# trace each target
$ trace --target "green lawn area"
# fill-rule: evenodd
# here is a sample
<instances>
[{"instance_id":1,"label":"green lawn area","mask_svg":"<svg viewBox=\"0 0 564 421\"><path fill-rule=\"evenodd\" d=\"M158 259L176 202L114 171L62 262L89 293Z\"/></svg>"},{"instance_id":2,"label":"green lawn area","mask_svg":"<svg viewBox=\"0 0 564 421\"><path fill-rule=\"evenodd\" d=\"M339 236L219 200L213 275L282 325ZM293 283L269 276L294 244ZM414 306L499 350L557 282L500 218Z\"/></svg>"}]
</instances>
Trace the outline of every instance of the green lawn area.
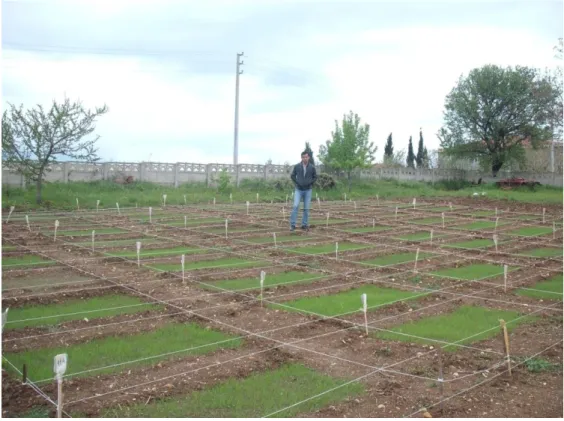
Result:
<instances>
[{"instance_id":1,"label":"green lawn area","mask_svg":"<svg viewBox=\"0 0 564 421\"><path fill-rule=\"evenodd\" d=\"M405 263L415 261L416 253L414 252L407 252L409 253L404 253L385 255L373 259L360 261L358 263L369 265L382 266L386 266ZM420 252L418 257L419 261L433 256L433 254L431 253Z\"/></svg>"},{"instance_id":2,"label":"green lawn area","mask_svg":"<svg viewBox=\"0 0 564 421\"><path fill-rule=\"evenodd\" d=\"M129 233L126 231L121 229L115 228L97 228L93 225L92 229L82 230L66 230L68 231L60 230L57 231L57 236L71 236L75 237L80 236L91 236L94 229L95 231L95 235L112 234ZM54 235L54 228L49 230L45 230L42 232L46 235Z\"/></svg>"},{"instance_id":3,"label":"green lawn area","mask_svg":"<svg viewBox=\"0 0 564 421\"><path fill-rule=\"evenodd\" d=\"M304 241L313 239L313 237L306 235L296 234L278 235L277 232L276 240L277 242ZM274 243L273 237L271 234L270 236L252 237L250 238L238 239L235 241L248 242L258 244Z\"/></svg>"},{"instance_id":4,"label":"green lawn area","mask_svg":"<svg viewBox=\"0 0 564 421\"><path fill-rule=\"evenodd\" d=\"M563 292L563 275L561 274L553 277L547 280L539 282L530 288L526 289L519 289L515 291L516 294L529 297L541 299L562 300Z\"/></svg>"},{"instance_id":5,"label":"green lawn area","mask_svg":"<svg viewBox=\"0 0 564 421\"><path fill-rule=\"evenodd\" d=\"M321 254L326 253L335 252L335 242L330 244L308 245L300 247L290 248L286 248L283 250L295 253L306 254ZM364 244L358 244L352 243L344 242L338 244L338 251L341 252L368 248L371 246Z\"/></svg>"},{"instance_id":6,"label":"green lawn area","mask_svg":"<svg viewBox=\"0 0 564 421\"><path fill-rule=\"evenodd\" d=\"M327 316L334 316L361 310L362 305L361 302L361 294L366 293L368 306L369 308L389 304L399 300L410 299L423 293L419 292L410 292L396 289L379 287L372 285L366 285L343 292L316 297L306 297L295 300L283 302L283 306L279 304L271 304L270 307L275 308L279 308L288 311L303 311L310 312Z\"/></svg>"},{"instance_id":7,"label":"green lawn area","mask_svg":"<svg viewBox=\"0 0 564 421\"><path fill-rule=\"evenodd\" d=\"M442 217L432 217L430 218L417 219L407 222L414 224L420 224L435 225L440 224L442 227ZM450 222L454 221L457 219L446 217L445 215L445 225L449 223Z\"/></svg>"},{"instance_id":8,"label":"green lawn area","mask_svg":"<svg viewBox=\"0 0 564 421\"><path fill-rule=\"evenodd\" d=\"M310 219L309 222L310 225L314 225L318 226L322 225L326 225L328 219L324 218L322 219ZM330 218L328 222L330 224L328 225L335 224L339 224L344 223L351 222L350 220L342 219ZM299 226L300 223L301 225L301 219L298 219L297 224L295 225Z\"/></svg>"},{"instance_id":9,"label":"green lawn area","mask_svg":"<svg viewBox=\"0 0 564 421\"><path fill-rule=\"evenodd\" d=\"M393 237L395 238L406 241L425 241L430 240L430 231L421 231L414 233L405 235L398 237ZM434 239L442 237L444 237L444 235L434 233L433 238Z\"/></svg>"},{"instance_id":10,"label":"green lawn area","mask_svg":"<svg viewBox=\"0 0 564 421\"><path fill-rule=\"evenodd\" d=\"M4 329L17 329L26 327L47 326L55 325L72 320L93 319L140 312L161 309L162 306L146 303L138 298L125 295L107 295L83 300L78 299L74 300L70 300L59 304L39 305L33 305L17 308L10 308L8 321Z\"/></svg>"},{"instance_id":11,"label":"green lawn area","mask_svg":"<svg viewBox=\"0 0 564 421\"><path fill-rule=\"evenodd\" d=\"M476 211L471 213L465 214L465 216L478 217L495 217L495 210L483 210L479 211ZM498 216L502 215L501 214L500 210L499 212L498 210Z\"/></svg>"},{"instance_id":12,"label":"green lawn area","mask_svg":"<svg viewBox=\"0 0 564 421\"><path fill-rule=\"evenodd\" d=\"M11 268L33 266L31 267L36 267L56 264L57 262L50 260L44 258L40 256L30 254L26 254L21 256L17 256L9 257L11 256L2 257L2 268L10 269Z\"/></svg>"},{"instance_id":13,"label":"green lawn area","mask_svg":"<svg viewBox=\"0 0 564 421\"><path fill-rule=\"evenodd\" d=\"M209 250L196 247L181 246L176 247L163 249L144 249L142 246L140 253L140 257L149 257L160 256L175 255L190 254L203 253ZM110 252L105 253L106 255L111 256L117 257L136 258L137 254L136 248L134 251L129 250Z\"/></svg>"},{"instance_id":14,"label":"green lawn area","mask_svg":"<svg viewBox=\"0 0 564 421\"><path fill-rule=\"evenodd\" d=\"M510 231L506 233L510 235L525 236L538 236L547 234L552 233L552 227L535 226L531 227L525 227Z\"/></svg>"},{"instance_id":15,"label":"green lawn area","mask_svg":"<svg viewBox=\"0 0 564 421\"><path fill-rule=\"evenodd\" d=\"M440 276L453 278L463 280L479 280L500 275L502 275L504 270L502 265L482 264L471 264L471 265L455 268L447 268L437 271L431 272L431 274ZM508 267L508 271L516 270L517 268Z\"/></svg>"},{"instance_id":16,"label":"green lawn area","mask_svg":"<svg viewBox=\"0 0 564 421\"><path fill-rule=\"evenodd\" d=\"M78 376L98 375L121 371L130 368L134 365L149 365L161 360L173 357L183 357L189 355L200 355L208 353L220 348L235 348L241 345L241 340L218 331L208 330L193 323L170 323L154 331L132 335L122 336L112 336L93 340L87 343L58 347L40 348L29 351L5 354L6 358L17 367L27 364L29 378L35 381L53 378L53 356L62 353L68 353L68 367L66 375L106 366L145 358L149 358L145 360L123 366L119 366L84 374ZM172 355L155 358L150 357L169 352L177 352Z\"/></svg>"},{"instance_id":17,"label":"green lawn area","mask_svg":"<svg viewBox=\"0 0 564 421\"><path fill-rule=\"evenodd\" d=\"M352 233L359 233L376 232L383 231L391 229L391 227L387 226L375 225L377 226L371 227L373 226L345 229L344 231Z\"/></svg>"},{"instance_id":18,"label":"green lawn area","mask_svg":"<svg viewBox=\"0 0 564 421\"><path fill-rule=\"evenodd\" d=\"M215 386L191 393L187 395L156 400L149 404L140 403L134 405L109 408L103 411L102 416L122 418L143 418L147 417L162 418L260 418L308 398L330 390L345 384L347 380L337 379L318 372L299 364L287 364L277 369L253 374L245 378L232 378ZM329 405L364 393L364 386L360 383L354 382L272 416L277 417L294 417L300 413L310 413Z\"/></svg>"},{"instance_id":19,"label":"green lawn area","mask_svg":"<svg viewBox=\"0 0 564 421\"><path fill-rule=\"evenodd\" d=\"M538 248L519 253L520 254L533 257L561 257L563 256L563 252L562 248L543 247L545 248Z\"/></svg>"},{"instance_id":20,"label":"green lawn area","mask_svg":"<svg viewBox=\"0 0 564 421\"><path fill-rule=\"evenodd\" d=\"M13 245L6 245L2 244L2 250L5 251L13 251L17 250L17 246Z\"/></svg>"},{"instance_id":21,"label":"green lawn area","mask_svg":"<svg viewBox=\"0 0 564 421\"><path fill-rule=\"evenodd\" d=\"M95 247L117 247L131 245L135 246L136 242L138 241L142 242L143 246L150 244L157 244L163 241L158 239L149 237L144 237L142 238L138 238L118 240L102 240L98 241L95 238ZM77 242L72 244L84 246L91 246L91 240L89 241Z\"/></svg>"},{"instance_id":22,"label":"green lawn area","mask_svg":"<svg viewBox=\"0 0 564 421\"><path fill-rule=\"evenodd\" d=\"M495 228L495 221L478 221L467 224L461 225L460 225L453 227L457 229L472 230L476 230L491 229ZM500 220L498 223L498 227L502 227L500 226L507 224L507 222L503 222L503 224Z\"/></svg>"},{"instance_id":23,"label":"green lawn area","mask_svg":"<svg viewBox=\"0 0 564 421\"><path fill-rule=\"evenodd\" d=\"M310 273L298 271L291 271L287 272L272 274L266 274L264 286L266 288L276 285L281 285L291 283L301 283L320 279L327 276L319 273ZM260 289L259 278L258 276L255 278L235 279L210 282L209 283L220 288L237 291L237 290L250 289ZM211 287L203 286L207 289L215 289Z\"/></svg>"},{"instance_id":24,"label":"green lawn area","mask_svg":"<svg viewBox=\"0 0 564 421\"><path fill-rule=\"evenodd\" d=\"M469 344L492 337L500 333L499 320L503 319L507 324L508 330L512 330L519 324L534 320L532 317L526 317L513 323L511 321L521 316L518 312L498 310L475 306L463 306L451 313L425 318L400 325L391 329L393 332L378 332L376 336L383 339L430 344L435 345L435 341L455 342L459 341L462 345ZM444 350L453 351L457 349L457 345L446 346ZM400 333L413 336L404 336L394 332ZM427 339L420 339L415 336Z\"/></svg>"},{"instance_id":25,"label":"green lawn area","mask_svg":"<svg viewBox=\"0 0 564 421\"><path fill-rule=\"evenodd\" d=\"M493 240L487 239L477 239L473 240L458 242L449 244L445 244L444 247L460 248L475 249L490 247L492 247L495 245Z\"/></svg>"},{"instance_id":26,"label":"green lawn area","mask_svg":"<svg viewBox=\"0 0 564 421\"><path fill-rule=\"evenodd\" d=\"M224 259L206 260L191 262L185 262L185 271L210 268L231 268L235 269L268 265L271 263L264 261L251 261L238 258L222 258ZM182 269L180 261L177 263L156 263L148 265L146 267L168 271L175 271L180 272Z\"/></svg>"}]
</instances>

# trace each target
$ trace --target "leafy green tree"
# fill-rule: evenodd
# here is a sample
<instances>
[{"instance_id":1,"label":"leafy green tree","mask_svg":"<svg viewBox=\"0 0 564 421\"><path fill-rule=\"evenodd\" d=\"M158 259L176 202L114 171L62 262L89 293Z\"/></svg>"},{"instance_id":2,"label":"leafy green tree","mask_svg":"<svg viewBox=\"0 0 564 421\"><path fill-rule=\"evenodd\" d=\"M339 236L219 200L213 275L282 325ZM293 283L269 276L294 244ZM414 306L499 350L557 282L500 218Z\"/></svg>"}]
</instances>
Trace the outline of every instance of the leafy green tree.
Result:
<instances>
[{"instance_id":1,"label":"leafy green tree","mask_svg":"<svg viewBox=\"0 0 564 421\"><path fill-rule=\"evenodd\" d=\"M68 157L78 160L97 161L95 145L100 136L89 139L83 139L94 131L96 118L106 113L108 109L105 105L92 111L86 110L79 101L75 102L66 99L61 103L53 102L51 108L47 111L40 105L28 110L24 110L22 105L18 107L12 104L4 111L2 119L2 134L3 163L21 173L28 179L36 183L36 201L39 205L42 201L42 185L45 174L50 166L56 162L59 157Z\"/></svg>"},{"instance_id":2,"label":"leafy green tree","mask_svg":"<svg viewBox=\"0 0 564 421\"><path fill-rule=\"evenodd\" d=\"M304 152L307 152L309 155L310 159L310 163L315 166L315 162L312 149L311 150L310 142L305 141L305 147Z\"/></svg>"},{"instance_id":3,"label":"leafy green tree","mask_svg":"<svg viewBox=\"0 0 564 421\"><path fill-rule=\"evenodd\" d=\"M386 157L391 158L394 156L393 149L392 133L390 133L387 139L386 146L385 144L384 156L386 160Z\"/></svg>"},{"instance_id":4,"label":"leafy green tree","mask_svg":"<svg viewBox=\"0 0 564 421\"><path fill-rule=\"evenodd\" d=\"M424 143L423 138L422 131L420 128L420 134L416 159L417 168L422 168L424 164Z\"/></svg>"},{"instance_id":5,"label":"leafy green tree","mask_svg":"<svg viewBox=\"0 0 564 421\"><path fill-rule=\"evenodd\" d=\"M343 115L342 126L335 120L335 129L331 134L331 140L327 140L325 145L320 146L318 157L323 164L333 169L347 172L349 192L351 189L351 174L353 170L361 168L367 168L372 166L377 148L373 143L369 141L369 134L370 126L366 124L361 125L359 116L351 111L348 115Z\"/></svg>"},{"instance_id":6,"label":"leafy green tree","mask_svg":"<svg viewBox=\"0 0 564 421\"><path fill-rule=\"evenodd\" d=\"M409 140L407 157L406 161L407 167L414 168L415 168L415 158L412 141L412 136L410 136Z\"/></svg>"},{"instance_id":7,"label":"leafy green tree","mask_svg":"<svg viewBox=\"0 0 564 421\"><path fill-rule=\"evenodd\" d=\"M447 96L445 101L444 124L438 134L445 155L479 161L483 168L490 168L494 178L504 164L512 161L523 162L525 158L524 141L530 142L534 149L552 137L550 126L554 110L558 107L559 88L548 78L535 69L520 66L503 68L495 65L486 65L481 68L473 69L465 79L461 76L457 84Z\"/></svg>"}]
</instances>

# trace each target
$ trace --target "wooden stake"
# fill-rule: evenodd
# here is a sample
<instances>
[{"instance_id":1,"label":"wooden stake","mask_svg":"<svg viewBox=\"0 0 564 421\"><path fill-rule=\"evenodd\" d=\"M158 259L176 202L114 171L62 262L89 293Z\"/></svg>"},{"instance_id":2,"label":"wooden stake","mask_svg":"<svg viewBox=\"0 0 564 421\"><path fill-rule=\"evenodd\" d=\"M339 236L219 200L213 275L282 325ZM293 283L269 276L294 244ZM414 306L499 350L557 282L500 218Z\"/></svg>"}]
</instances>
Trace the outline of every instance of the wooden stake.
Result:
<instances>
[{"instance_id":1,"label":"wooden stake","mask_svg":"<svg viewBox=\"0 0 564 421\"><path fill-rule=\"evenodd\" d=\"M338 259L338 242L336 242L335 245L335 258Z\"/></svg>"},{"instance_id":2,"label":"wooden stake","mask_svg":"<svg viewBox=\"0 0 564 421\"><path fill-rule=\"evenodd\" d=\"M542 223L545 224L545 220L546 208L543 208L542 217Z\"/></svg>"},{"instance_id":3,"label":"wooden stake","mask_svg":"<svg viewBox=\"0 0 564 421\"><path fill-rule=\"evenodd\" d=\"M264 283L266 274L265 271L261 271L260 274L260 299L261 307L263 307L263 295Z\"/></svg>"},{"instance_id":4,"label":"wooden stake","mask_svg":"<svg viewBox=\"0 0 564 421\"><path fill-rule=\"evenodd\" d=\"M398 208L396 205L395 212L395 218L397 221L398 213Z\"/></svg>"},{"instance_id":5,"label":"wooden stake","mask_svg":"<svg viewBox=\"0 0 564 421\"><path fill-rule=\"evenodd\" d=\"M62 418L63 399L63 395L62 386L63 382L62 377L58 377L57 379L58 391L57 412L57 418Z\"/></svg>"},{"instance_id":6,"label":"wooden stake","mask_svg":"<svg viewBox=\"0 0 564 421\"><path fill-rule=\"evenodd\" d=\"M274 248L277 248L276 235L275 231L273 234Z\"/></svg>"},{"instance_id":7,"label":"wooden stake","mask_svg":"<svg viewBox=\"0 0 564 421\"><path fill-rule=\"evenodd\" d=\"M508 269L508 265L505 264L504 267L504 291L506 294L507 290L507 283Z\"/></svg>"},{"instance_id":8,"label":"wooden stake","mask_svg":"<svg viewBox=\"0 0 564 421\"><path fill-rule=\"evenodd\" d=\"M419 254L420 249L418 247L416 250L415 262L414 267L414 271L417 272L417 265Z\"/></svg>"},{"instance_id":9,"label":"wooden stake","mask_svg":"<svg viewBox=\"0 0 564 421\"><path fill-rule=\"evenodd\" d=\"M500 321L501 330L502 329L505 346L506 356L509 376L512 376L511 368L510 351L508 333L506 325L506 323L502 318Z\"/></svg>"},{"instance_id":10,"label":"wooden stake","mask_svg":"<svg viewBox=\"0 0 564 421\"><path fill-rule=\"evenodd\" d=\"M25 217L28 230L31 232L30 224L29 222L29 218L27 214Z\"/></svg>"},{"instance_id":11,"label":"wooden stake","mask_svg":"<svg viewBox=\"0 0 564 421\"><path fill-rule=\"evenodd\" d=\"M99 208L100 200L97 200L96 203L96 210L98 213Z\"/></svg>"},{"instance_id":12,"label":"wooden stake","mask_svg":"<svg viewBox=\"0 0 564 421\"><path fill-rule=\"evenodd\" d=\"M362 309L364 314L365 326L365 330L367 337L368 335L368 331L367 312L367 295L368 294L364 293L361 295Z\"/></svg>"},{"instance_id":13,"label":"wooden stake","mask_svg":"<svg viewBox=\"0 0 564 421\"><path fill-rule=\"evenodd\" d=\"M553 221L553 238L555 241L556 237L556 223L557 222Z\"/></svg>"},{"instance_id":14,"label":"wooden stake","mask_svg":"<svg viewBox=\"0 0 564 421\"><path fill-rule=\"evenodd\" d=\"M445 228L445 216L444 212L441 213L442 221L442 228Z\"/></svg>"},{"instance_id":15,"label":"wooden stake","mask_svg":"<svg viewBox=\"0 0 564 421\"><path fill-rule=\"evenodd\" d=\"M440 407L441 413L442 413L444 409L443 407L444 389L444 385L443 364L443 352L442 347L439 346L438 351L439 374L438 381L440 389L441 397Z\"/></svg>"},{"instance_id":16,"label":"wooden stake","mask_svg":"<svg viewBox=\"0 0 564 421\"><path fill-rule=\"evenodd\" d=\"M431 229L430 232L430 243L432 246L433 238L433 229Z\"/></svg>"}]
</instances>

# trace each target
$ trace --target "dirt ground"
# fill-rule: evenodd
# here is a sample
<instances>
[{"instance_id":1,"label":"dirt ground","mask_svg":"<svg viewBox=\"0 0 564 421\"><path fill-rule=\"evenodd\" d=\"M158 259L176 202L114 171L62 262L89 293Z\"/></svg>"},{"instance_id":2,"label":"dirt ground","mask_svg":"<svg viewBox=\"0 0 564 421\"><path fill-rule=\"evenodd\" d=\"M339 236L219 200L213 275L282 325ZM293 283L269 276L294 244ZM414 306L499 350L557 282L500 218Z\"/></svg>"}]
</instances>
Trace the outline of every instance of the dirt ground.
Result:
<instances>
[{"instance_id":1,"label":"dirt ground","mask_svg":"<svg viewBox=\"0 0 564 421\"><path fill-rule=\"evenodd\" d=\"M280 204L257 204L249 216L242 207L167 207L151 225L137 218L146 215L146 208L126 216L81 211L64 220L65 229L120 228L127 233L99 235L97 241L147 238L153 243L146 248L166 248L184 245L208 248L208 252L186 256L187 262L232 257L265 262L254 268L219 267L187 271L184 284L180 272L159 272L146 267L152 263L178 263L179 257L146 257L138 268L136 258L108 257L105 253L134 249L135 244L91 247L77 243L89 241L89 237L52 237L53 220L36 221L30 233L21 219L3 225L3 245L18 245L17 249L2 254L13 256L33 254L56 261L55 267L7 269L3 271L3 308L50 304L110 294L126 294L163 305L163 309L97 319L68 321L53 327L22 328L3 332L3 352L18 352L55 346L86 343L94 339L152 331L172 321L178 323L195 322L204 327L243 337L243 345L235 349L222 349L200 356L173 356L147 365L126 364L118 373L65 378L65 411L96 418L103 409L158 400L208 388L233 377L241 379L294 361L335 377L362 382L366 392L299 417L423 417L425 412L435 417L562 417L562 300L542 300L516 295L515 290L562 273L562 257L536 258L519 255L524 249L562 246L562 230L536 237L517 237L506 233L520 227L542 226L542 207L547 208L546 227L563 220L561 207L455 198L440 200L426 199L395 214L396 202L359 201L357 213L349 202L324 202L321 211L313 208L311 217L348 220L341 224L312 227L309 240L262 244L246 240L261 237L288 235ZM455 351L441 350L440 342L433 345L378 339L379 330L454 311L462 305L475 305L537 316L509 333L511 376L508 372L505 344L500 330L490 339L466 344ZM371 332L366 336L362 312L330 317L291 312L267 306L301 298L335 294L368 284L428 294L414 301L402 301L370 310L366 316ZM2 374L2 416L20 416L36 406L47 407L54 416L54 407L4 364ZM208 288L218 280L256 278L260 269L272 273L290 270L318 274L318 280L266 288L263 295L266 305L260 306L260 290L233 291ZM482 280L462 281L434 276L431 272L475 263L518 266L505 283L502 275ZM491 239L495 230L468 231L455 226L475 221L495 221L495 217L470 217L472 212L498 209L501 224L495 231L499 238L498 253L493 249L456 249L443 246L457 242L483 238ZM202 231L199 226L168 226L187 212L191 217L231 217L233 228L252 228L227 235ZM340 252L337 260L334 253L311 255L289 253L286 248L348 241L368 245L368 249ZM376 257L417 251L434 254L419 261L379 267L358 263ZM405 241L396 237L429 230L434 230L434 241ZM532 357L550 362L552 369L535 373L525 360ZM351 234L348 229L372 225L374 220L391 230ZM442 227L441 214L428 208L455 205L446 215L455 221ZM37 384L52 400L56 400L56 382ZM439 218L439 223L415 224L414 219ZM200 224L220 229L224 224L204 223ZM533 221L519 218L524 214L533 214ZM444 383L439 381L441 366Z\"/></svg>"}]
</instances>

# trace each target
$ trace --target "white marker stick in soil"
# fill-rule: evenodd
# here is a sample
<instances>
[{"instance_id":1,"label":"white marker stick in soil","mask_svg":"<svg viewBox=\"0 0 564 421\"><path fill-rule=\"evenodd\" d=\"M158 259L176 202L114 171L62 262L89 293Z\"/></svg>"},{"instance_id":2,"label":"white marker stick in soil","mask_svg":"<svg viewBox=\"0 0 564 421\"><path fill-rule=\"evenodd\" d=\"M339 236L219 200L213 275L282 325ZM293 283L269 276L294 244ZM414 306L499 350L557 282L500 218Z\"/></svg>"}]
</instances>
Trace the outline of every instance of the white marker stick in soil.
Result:
<instances>
[{"instance_id":1,"label":"white marker stick in soil","mask_svg":"<svg viewBox=\"0 0 564 421\"><path fill-rule=\"evenodd\" d=\"M7 322L8 318L8 314L9 308L5 308L7 309L2 313L2 332L4 328L4 327Z\"/></svg>"},{"instance_id":2,"label":"white marker stick in soil","mask_svg":"<svg viewBox=\"0 0 564 421\"><path fill-rule=\"evenodd\" d=\"M414 267L414 271L417 272L417 266L419 255L419 253L420 249L418 248L417 247L416 251Z\"/></svg>"},{"instance_id":3,"label":"white marker stick in soil","mask_svg":"<svg viewBox=\"0 0 564 421\"><path fill-rule=\"evenodd\" d=\"M77 197L76 200L77 208L78 212L80 209L79 205L79 201Z\"/></svg>"},{"instance_id":4,"label":"white marker stick in soil","mask_svg":"<svg viewBox=\"0 0 564 421\"><path fill-rule=\"evenodd\" d=\"M13 212L15 210L15 206L10 206L10 208L6 223L8 223Z\"/></svg>"},{"instance_id":5,"label":"white marker stick in soil","mask_svg":"<svg viewBox=\"0 0 564 421\"><path fill-rule=\"evenodd\" d=\"M97 200L96 203L96 210L98 213L99 208L100 200Z\"/></svg>"},{"instance_id":6,"label":"white marker stick in soil","mask_svg":"<svg viewBox=\"0 0 564 421\"><path fill-rule=\"evenodd\" d=\"M163 207L166 207L166 204L167 194L163 194L162 199L163 197Z\"/></svg>"},{"instance_id":7,"label":"white marker stick in soil","mask_svg":"<svg viewBox=\"0 0 564 421\"><path fill-rule=\"evenodd\" d=\"M316 199L320 198L318 197L318 193L316 191Z\"/></svg>"},{"instance_id":8,"label":"white marker stick in soil","mask_svg":"<svg viewBox=\"0 0 564 421\"><path fill-rule=\"evenodd\" d=\"M496 217L494 231L498 231L497 230L498 225L499 217Z\"/></svg>"},{"instance_id":9,"label":"white marker stick in soil","mask_svg":"<svg viewBox=\"0 0 564 421\"><path fill-rule=\"evenodd\" d=\"M140 267L140 260L141 242L137 240L136 245L137 259L138 267Z\"/></svg>"},{"instance_id":10,"label":"white marker stick in soil","mask_svg":"<svg viewBox=\"0 0 564 421\"><path fill-rule=\"evenodd\" d=\"M556 237L556 223L557 222L553 221L553 238L555 241Z\"/></svg>"},{"instance_id":11,"label":"white marker stick in soil","mask_svg":"<svg viewBox=\"0 0 564 421\"><path fill-rule=\"evenodd\" d=\"M355 200L353 203L354 203L354 210L356 214L357 209L357 205Z\"/></svg>"},{"instance_id":12,"label":"white marker stick in soil","mask_svg":"<svg viewBox=\"0 0 564 421\"><path fill-rule=\"evenodd\" d=\"M434 232L432 228L430 231L430 242L431 246L433 242L433 232Z\"/></svg>"},{"instance_id":13,"label":"white marker stick in soil","mask_svg":"<svg viewBox=\"0 0 564 421\"><path fill-rule=\"evenodd\" d=\"M93 230L92 233L91 242L92 240L92 251L94 251L95 247L95 230Z\"/></svg>"},{"instance_id":14,"label":"white marker stick in soil","mask_svg":"<svg viewBox=\"0 0 564 421\"><path fill-rule=\"evenodd\" d=\"M246 210L248 216L249 214L249 210L250 202L248 201L246 201Z\"/></svg>"},{"instance_id":15,"label":"white marker stick in soil","mask_svg":"<svg viewBox=\"0 0 564 421\"><path fill-rule=\"evenodd\" d=\"M184 219L184 227L186 230L187 226L187 217L185 214Z\"/></svg>"},{"instance_id":16,"label":"white marker stick in soil","mask_svg":"<svg viewBox=\"0 0 564 421\"><path fill-rule=\"evenodd\" d=\"M379 196L377 193L376 197L377 201L377 206L379 206Z\"/></svg>"},{"instance_id":17,"label":"white marker stick in soil","mask_svg":"<svg viewBox=\"0 0 564 421\"><path fill-rule=\"evenodd\" d=\"M185 206L187 204L186 195L183 195L184 201Z\"/></svg>"},{"instance_id":18,"label":"white marker stick in soil","mask_svg":"<svg viewBox=\"0 0 564 421\"><path fill-rule=\"evenodd\" d=\"M256 202L259 203L259 193L256 193Z\"/></svg>"},{"instance_id":19,"label":"white marker stick in soil","mask_svg":"<svg viewBox=\"0 0 564 421\"><path fill-rule=\"evenodd\" d=\"M347 196L345 192L344 194L344 199L345 203L347 199Z\"/></svg>"},{"instance_id":20,"label":"white marker stick in soil","mask_svg":"<svg viewBox=\"0 0 564 421\"><path fill-rule=\"evenodd\" d=\"M335 258L338 259L338 242L336 242L335 245Z\"/></svg>"},{"instance_id":21,"label":"white marker stick in soil","mask_svg":"<svg viewBox=\"0 0 564 421\"><path fill-rule=\"evenodd\" d=\"M326 216L326 228L328 228L329 218L330 216L329 211Z\"/></svg>"},{"instance_id":22,"label":"white marker stick in soil","mask_svg":"<svg viewBox=\"0 0 564 421\"><path fill-rule=\"evenodd\" d=\"M398 213L398 208L396 205L395 212L395 218L397 221Z\"/></svg>"},{"instance_id":23,"label":"white marker stick in soil","mask_svg":"<svg viewBox=\"0 0 564 421\"><path fill-rule=\"evenodd\" d=\"M260 274L260 299L261 307L263 307L263 295L264 283L266 274L265 271L261 271Z\"/></svg>"},{"instance_id":24,"label":"white marker stick in soil","mask_svg":"<svg viewBox=\"0 0 564 421\"><path fill-rule=\"evenodd\" d=\"M498 235L496 234L493 235L493 240L495 247L496 254L498 251Z\"/></svg>"},{"instance_id":25,"label":"white marker stick in soil","mask_svg":"<svg viewBox=\"0 0 564 421\"><path fill-rule=\"evenodd\" d=\"M149 207L149 223L152 224L152 207Z\"/></svg>"},{"instance_id":26,"label":"white marker stick in soil","mask_svg":"<svg viewBox=\"0 0 564 421\"><path fill-rule=\"evenodd\" d=\"M372 222L373 222L372 226L374 230L375 227L375 219L374 217Z\"/></svg>"},{"instance_id":27,"label":"white marker stick in soil","mask_svg":"<svg viewBox=\"0 0 564 421\"><path fill-rule=\"evenodd\" d=\"M321 206L320 199L318 196L317 199L319 210L321 210Z\"/></svg>"},{"instance_id":28,"label":"white marker stick in soil","mask_svg":"<svg viewBox=\"0 0 564 421\"><path fill-rule=\"evenodd\" d=\"M228 219L225 219L225 237L227 240L228 236Z\"/></svg>"},{"instance_id":29,"label":"white marker stick in soil","mask_svg":"<svg viewBox=\"0 0 564 421\"><path fill-rule=\"evenodd\" d=\"M185 254L181 255L181 259L182 277L182 284L185 285Z\"/></svg>"},{"instance_id":30,"label":"white marker stick in soil","mask_svg":"<svg viewBox=\"0 0 564 421\"><path fill-rule=\"evenodd\" d=\"M121 215L120 208L119 206L119 203L116 202L117 212L118 210L118 215L122 216Z\"/></svg>"},{"instance_id":31,"label":"white marker stick in soil","mask_svg":"<svg viewBox=\"0 0 564 421\"><path fill-rule=\"evenodd\" d=\"M367 312L367 295L368 294L364 293L361 295L362 309L364 314L365 326L365 330L367 337L368 335L368 331Z\"/></svg>"},{"instance_id":32,"label":"white marker stick in soil","mask_svg":"<svg viewBox=\"0 0 564 421\"><path fill-rule=\"evenodd\" d=\"M31 232L30 224L28 215L25 215L26 222L28 230Z\"/></svg>"},{"instance_id":33,"label":"white marker stick in soil","mask_svg":"<svg viewBox=\"0 0 564 421\"><path fill-rule=\"evenodd\" d=\"M545 218L546 212L546 208L543 208L542 215L542 222L544 225L546 221Z\"/></svg>"},{"instance_id":34,"label":"white marker stick in soil","mask_svg":"<svg viewBox=\"0 0 564 421\"><path fill-rule=\"evenodd\" d=\"M67 366L67 353L63 354L59 354L54 357L54 371L56 375L58 395L57 402L57 418L62 418L63 402L63 391L62 393L63 375L65 374Z\"/></svg>"},{"instance_id":35,"label":"white marker stick in soil","mask_svg":"<svg viewBox=\"0 0 564 421\"><path fill-rule=\"evenodd\" d=\"M283 219L286 220L285 211L285 207L282 208L283 215Z\"/></svg>"},{"instance_id":36,"label":"white marker stick in soil","mask_svg":"<svg viewBox=\"0 0 564 421\"><path fill-rule=\"evenodd\" d=\"M232 193L230 193L230 204L233 204L233 200Z\"/></svg>"},{"instance_id":37,"label":"white marker stick in soil","mask_svg":"<svg viewBox=\"0 0 564 421\"><path fill-rule=\"evenodd\" d=\"M56 241L58 226L59 228L59 221L57 220L55 220L55 224L53 225L55 225L54 234L54 242Z\"/></svg>"},{"instance_id":38,"label":"white marker stick in soil","mask_svg":"<svg viewBox=\"0 0 564 421\"><path fill-rule=\"evenodd\" d=\"M215 209L216 205L216 199L214 196L213 201L213 206Z\"/></svg>"},{"instance_id":39,"label":"white marker stick in soil","mask_svg":"<svg viewBox=\"0 0 564 421\"><path fill-rule=\"evenodd\" d=\"M442 221L442 228L445 228L445 213L443 212L441 213Z\"/></svg>"},{"instance_id":40,"label":"white marker stick in soil","mask_svg":"<svg viewBox=\"0 0 564 421\"><path fill-rule=\"evenodd\" d=\"M504 292L507 292L507 285L508 269L508 265L504 264Z\"/></svg>"},{"instance_id":41,"label":"white marker stick in soil","mask_svg":"<svg viewBox=\"0 0 564 421\"><path fill-rule=\"evenodd\" d=\"M413 198L413 207L415 210L416 206L416 198Z\"/></svg>"},{"instance_id":42,"label":"white marker stick in soil","mask_svg":"<svg viewBox=\"0 0 564 421\"><path fill-rule=\"evenodd\" d=\"M452 202L449 202L449 207L451 212L453 209L453 207Z\"/></svg>"},{"instance_id":43,"label":"white marker stick in soil","mask_svg":"<svg viewBox=\"0 0 564 421\"><path fill-rule=\"evenodd\" d=\"M498 214L498 209L496 206L495 211L495 215L497 218Z\"/></svg>"},{"instance_id":44,"label":"white marker stick in soil","mask_svg":"<svg viewBox=\"0 0 564 421\"><path fill-rule=\"evenodd\" d=\"M273 235L274 247L277 248L276 233L273 233Z\"/></svg>"}]
</instances>

